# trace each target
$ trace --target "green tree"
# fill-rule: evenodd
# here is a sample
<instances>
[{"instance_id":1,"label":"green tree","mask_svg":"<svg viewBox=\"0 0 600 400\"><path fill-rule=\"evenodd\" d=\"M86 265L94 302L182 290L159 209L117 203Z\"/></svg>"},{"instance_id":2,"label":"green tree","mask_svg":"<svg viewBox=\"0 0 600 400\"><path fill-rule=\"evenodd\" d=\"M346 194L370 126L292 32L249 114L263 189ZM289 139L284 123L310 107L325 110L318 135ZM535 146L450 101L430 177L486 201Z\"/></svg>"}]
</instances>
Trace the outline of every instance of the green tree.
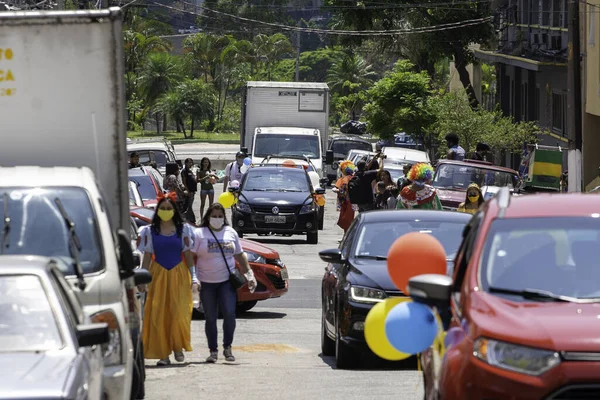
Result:
<instances>
[{"instance_id":1,"label":"green tree","mask_svg":"<svg viewBox=\"0 0 600 400\"><path fill-rule=\"evenodd\" d=\"M272 78L273 70L277 62L286 56L292 55L294 51L294 48L288 38L279 32L270 36L262 34L255 35L253 42L254 48L254 56L258 65L263 65L266 78L269 82Z\"/></svg>"},{"instance_id":2,"label":"green tree","mask_svg":"<svg viewBox=\"0 0 600 400\"><path fill-rule=\"evenodd\" d=\"M327 82L327 74L334 64L339 62L343 58L344 54L341 49L329 48L318 49L318 50L302 52L300 55L300 80L307 82Z\"/></svg>"},{"instance_id":3,"label":"green tree","mask_svg":"<svg viewBox=\"0 0 600 400\"><path fill-rule=\"evenodd\" d=\"M230 43L227 37L201 33L186 38L183 43L183 49L186 61L194 77L202 77L206 83L214 79L214 75L216 67L220 60L221 51Z\"/></svg>"},{"instance_id":4,"label":"green tree","mask_svg":"<svg viewBox=\"0 0 600 400\"><path fill-rule=\"evenodd\" d=\"M193 138L194 129L197 124L195 123L205 120L214 120L215 116L214 104L216 104L214 90L211 86L198 79L190 79L192 80L187 80L178 86L177 90L180 94L182 102L184 103L186 112L190 120L190 138Z\"/></svg>"},{"instance_id":5,"label":"green tree","mask_svg":"<svg viewBox=\"0 0 600 400\"><path fill-rule=\"evenodd\" d=\"M431 95L430 78L426 72L414 72L414 65L408 61L404 60L396 63L393 70L375 84L367 93L368 102L365 106L365 114L371 130L383 138L391 138L395 133L404 132L414 135L425 142L426 147L431 143L424 135L435 118L430 111L428 104Z\"/></svg>"}]
</instances>

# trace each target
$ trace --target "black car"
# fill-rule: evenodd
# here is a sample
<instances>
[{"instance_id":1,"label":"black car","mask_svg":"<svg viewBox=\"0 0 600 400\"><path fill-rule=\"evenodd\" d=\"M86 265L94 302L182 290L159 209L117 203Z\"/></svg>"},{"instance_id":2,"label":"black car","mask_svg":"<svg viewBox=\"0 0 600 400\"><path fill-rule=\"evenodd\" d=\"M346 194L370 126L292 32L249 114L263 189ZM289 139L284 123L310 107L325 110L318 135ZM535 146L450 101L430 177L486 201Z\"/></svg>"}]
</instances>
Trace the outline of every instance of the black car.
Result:
<instances>
[{"instance_id":1,"label":"black car","mask_svg":"<svg viewBox=\"0 0 600 400\"><path fill-rule=\"evenodd\" d=\"M319 255L323 261L328 262L322 282L322 323L321 342L323 355L336 356L336 364L339 369L355 366L359 353L368 349L364 336L364 321L371 307L389 297L405 297L395 286L388 275L386 259L389 248L398 237L410 232L419 232L435 236L444 246L449 264L447 272L451 272L451 261L460 244L464 227L471 218L471 214L445 211L423 210L377 210L358 214L340 244L339 248L320 251Z\"/></svg>"},{"instance_id":2,"label":"black car","mask_svg":"<svg viewBox=\"0 0 600 400\"><path fill-rule=\"evenodd\" d=\"M325 190L321 188L313 189L309 176L302 166L290 167L272 164L265 164L250 168L245 174L240 185L238 202L232 207L232 224L240 237L247 233L270 234L306 234L308 243L313 244L318 243L319 208L315 201L315 194L324 194Z\"/></svg>"},{"instance_id":3,"label":"black car","mask_svg":"<svg viewBox=\"0 0 600 400\"><path fill-rule=\"evenodd\" d=\"M373 147L372 143L369 141L360 137L349 135L339 135L337 136L332 136L329 140L328 153L333 154L328 157L332 158L332 163L327 166L327 177L329 185L337 179L337 170L339 166L339 162L345 159L349 151L353 149L369 151L372 151Z\"/></svg>"}]
</instances>

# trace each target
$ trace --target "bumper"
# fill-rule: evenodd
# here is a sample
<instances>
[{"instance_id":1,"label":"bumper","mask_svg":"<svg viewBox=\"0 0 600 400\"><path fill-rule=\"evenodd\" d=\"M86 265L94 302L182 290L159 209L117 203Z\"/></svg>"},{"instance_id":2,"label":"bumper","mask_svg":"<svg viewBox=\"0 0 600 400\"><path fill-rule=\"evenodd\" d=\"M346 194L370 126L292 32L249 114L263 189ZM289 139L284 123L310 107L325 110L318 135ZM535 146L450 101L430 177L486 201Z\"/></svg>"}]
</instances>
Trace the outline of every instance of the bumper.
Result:
<instances>
[{"instance_id":1,"label":"bumper","mask_svg":"<svg viewBox=\"0 0 600 400\"><path fill-rule=\"evenodd\" d=\"M234 208L232 211L232 223L234 228L238 231L244 233L272 233L295 234L302 234L310 232L314 232L318 230L318 211L305 214L280 214L277 216L285 217L285 223L275 223L267 222L265 217L272 216L268 214L240 212Z\"/></svg>"},{"instance_id":2,"label":"bumper","mask_svg":"<svg viewBox=\"0 0 600 400\"><path fill-rule=\"evenodd\" d=\"M347 302L338 316L339 320L340 340L354 349L371 352L365 340L364 333L364 322L368 313L375 304L370 304L351 302Z\"/></svg>"},{"instance_id":3,"label":"bumper","mask_svg":"<svg viewBox=\"0 0 600 400\"><path fill-rule=\"evenodd\" d=\"M444 398L479 398L489 400L498 400L510 398L515 400L528 399L558 400L579 398L592 399L600 399L600 385L598 377L600 376L600 362L583 362L565 361L558 366L540 376L530 376L500 369L489 365L475 358L469 354L462 357L468 357L467 368L460 374L450 373L444 374L441 390ZM450 372L443 366L444 372ZM456 382L462 382L458 388ZM455 393L453 388L458 389Z\"/></svg>"},{"instance_id":4,"label":"bumper","mask_svg":"<svg viewBox=\"0 0 600 400\"><path fill-rule=\"evenodd\" d=\"M265 300L267 299L280 297L287 293L288 289L288 280L282 278L281 272L281 268L263 264L251 263L251 267L257 281L257 286L253 294L251 293L246 285L238 290L238 302L244 302Z\"/></svg>"},{"instance_id":5,"label":"bumper","mask_svg":"<svg viewBox=\"0 0 600 400\"><path fill-rule=\"evenodd\" d=\"M104 380L104 392L107 400L130 400L131 378L128 379L126 365L117 365L113 366L105 367L103 376Z\"/></svg>"}]
</instances>

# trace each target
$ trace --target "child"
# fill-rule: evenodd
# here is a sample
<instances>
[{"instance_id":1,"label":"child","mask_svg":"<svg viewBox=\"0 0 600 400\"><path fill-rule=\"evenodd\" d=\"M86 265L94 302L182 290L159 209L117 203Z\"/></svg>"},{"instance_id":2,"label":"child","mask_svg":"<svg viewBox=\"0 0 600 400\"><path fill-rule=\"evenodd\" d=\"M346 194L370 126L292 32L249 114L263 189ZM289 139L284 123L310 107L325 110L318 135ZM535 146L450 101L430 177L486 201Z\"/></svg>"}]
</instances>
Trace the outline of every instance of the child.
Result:
<instances>
[{"instance_id":1,"label":"child","mask_svg":"<svg viewBox=\"0 0 600 400\"><path fill-rule=\"evenodd\" d=\"M387 203L386 208L389 209L396 209L398 198L400 191L398 187L394 185L391 185L387 187L387 189L390 193L390 197L387 199Z\"/></svg>"},{"instance_id":2,"label":"child","mask_svg":"<svg viewBox=\"0 0 600 400\"><path fill-rule=\"evenodd\" d=\"M385 209L387 205L387 200L390 195L389 191L386 190L386 187L385 182L381 181L377 182L376 190L375 205L375 209Z\"/></svg>"}]
</instances>

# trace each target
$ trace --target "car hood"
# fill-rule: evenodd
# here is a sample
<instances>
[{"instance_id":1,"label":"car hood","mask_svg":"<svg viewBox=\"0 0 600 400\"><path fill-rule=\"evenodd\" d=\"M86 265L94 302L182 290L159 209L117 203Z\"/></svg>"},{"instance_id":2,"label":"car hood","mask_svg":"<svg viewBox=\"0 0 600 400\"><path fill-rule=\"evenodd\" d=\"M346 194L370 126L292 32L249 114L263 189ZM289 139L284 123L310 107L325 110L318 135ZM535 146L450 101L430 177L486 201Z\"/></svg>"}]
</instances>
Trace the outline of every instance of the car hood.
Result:
<instances>
[{"instance_id":1,"label":"car hood","mask_svg":"<svg viewBox=\"0 0 600 400\"><path fill-rule=\"evenodd\" d=\"M57 398L61 397L72 366L73 357L47 353L33 353L17 352L15 353L0 353L0 398Z\"/></svg>"},{"instance_id":2,"label":"car hood","mask_svg":"<svg viewBox=\"0 0 600 400\"><path fill-rule=\"evenodd\" d=\"M311 194L307 192L296 192L262 191L242 191L240 194L240 199L250 204L271 205L301 205Z\"/></svg>"},{"instance_id":3,"label":"car hood","mask_svg":"<svg viewBox=\"0 0 600 400\"><path fill-rule=\"evenodd\" d=\"M461 203L465 201L465 197L466 190L458 189L436 189L437 194L441 202L448 201L456 203Z\"/></svg>"},{"instance_id":4,"label":"car hood","mask_svg":"<svg viewBox=\"0 0 600 400\"><path fill-rule=\"evenodd\" d=\"M560 302L516 302L499 297L486 292L473 292L469 309L473 323L481 330L476 334L500 340L521 344L527 346L550 349L558 351L591 352L597 352L600 347L600 337L596 329L600 315L600 303L592 304L581 304Z\"/></svg>"},{"instance_id":5,"label":"car hood","mask_svg":"<svg viewBox=\"0 0 600 400\"><path fill-rule=\"evenodd\" d=\"M350 273L348 277L349 283L356 285L383 289L385 291L398 291L398 290L390 278L387 268L387 262L384 260L357 259L355 258L351 260Z\"/></svg>"},{"instance_id":6,"label":"car hood","mask_svg":"<svg viewBox=\"0 0 600 400\"><path fill-rule=\"evenodd\" d=\"M244 239L240 239L241 245L244 251L248 251L256 253L263 256L263 257L271 259L275 258L279 258L279 254L274 250L260 243L250 240Z\"/></svg>"}]
</instances>

